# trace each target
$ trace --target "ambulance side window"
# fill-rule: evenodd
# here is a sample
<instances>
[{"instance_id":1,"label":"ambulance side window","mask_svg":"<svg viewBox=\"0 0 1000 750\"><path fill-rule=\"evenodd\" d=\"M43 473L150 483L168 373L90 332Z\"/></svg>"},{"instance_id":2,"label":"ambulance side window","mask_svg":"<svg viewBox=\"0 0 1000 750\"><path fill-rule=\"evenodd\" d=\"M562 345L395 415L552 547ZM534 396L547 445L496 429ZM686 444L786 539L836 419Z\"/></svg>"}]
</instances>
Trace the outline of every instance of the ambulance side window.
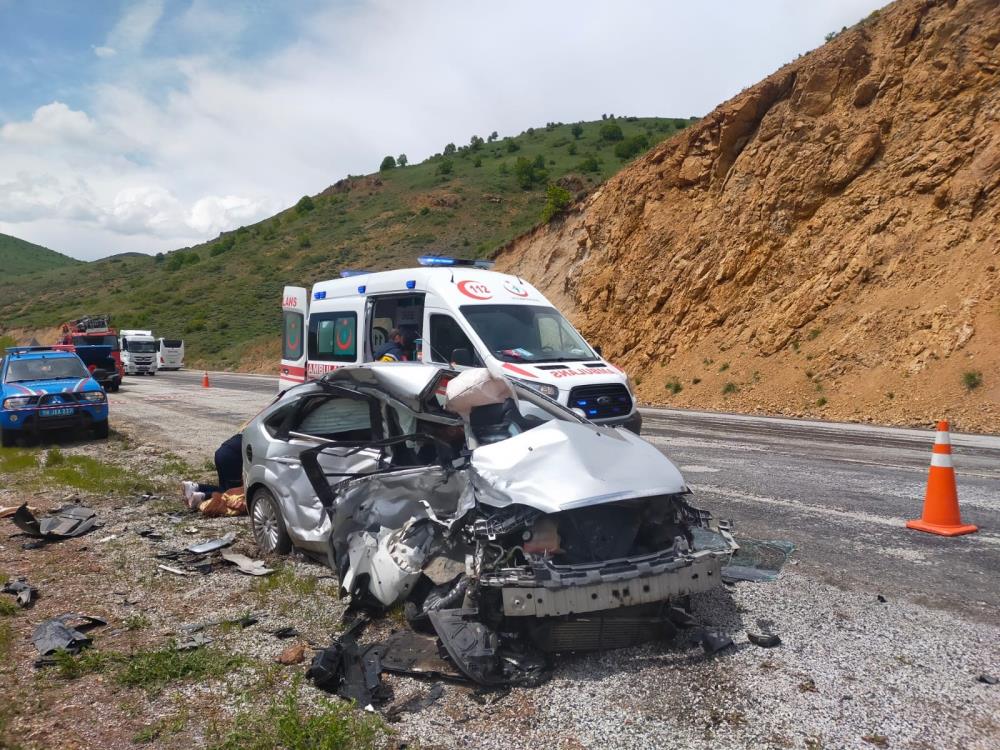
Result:
<instances>
[{"instance_id":1,"label":"ambulance side window","mask_svg":"<svg viewBox=\"0 0 1000 750\"><path fill-rule=\"evenodd\" d=\"M308 332L309 361L355 362L357 358L357 316L355 312L345 312L316 313L310 316Z\"/></svg>"},{"instance_id":2,"label":"ambulance side window","mask_svg":"<svg viewBox=\"0 0 1000 750\"><path fill-rule=\"evenodd\" d=\"M297 360L302 357L304 344L303 329L304 316L301 312L285 311L283 315L283 345L282 358L286 360Z\"/></svg>"},{"instance_id":3,"label":"ambulance side window","mask_svg":"<svg viewBox=\"0 0 1000 750\"><path fill-rule=\"evenodd\" d=\"M452 317L448 315L438 314L431 314L430 319L430 361L446 364L450 363L453 351L458 348L465 348L477 361L475 350L468 338Z\"/></svg>"}]
</instances>

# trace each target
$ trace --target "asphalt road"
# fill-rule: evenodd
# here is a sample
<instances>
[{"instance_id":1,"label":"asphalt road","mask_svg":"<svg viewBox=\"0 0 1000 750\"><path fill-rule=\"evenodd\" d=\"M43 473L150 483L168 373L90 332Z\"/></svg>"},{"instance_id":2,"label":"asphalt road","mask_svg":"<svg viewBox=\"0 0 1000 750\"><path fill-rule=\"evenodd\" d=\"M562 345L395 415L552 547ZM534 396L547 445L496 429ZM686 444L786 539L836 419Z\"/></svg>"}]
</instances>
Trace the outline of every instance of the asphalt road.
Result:
<instances>
[{"instance_id":1,"label":"asphalt road","mask_svg":"<svg viewBox=\"0 0 1000 750\"><path fill-rule=\"evenodd\" d=\"M646 409L643 435L677 463L695 494L695 504L734 521L738 537L790 541L797 547L792 559L796 572L845 589L903 599L995 624L1000 605L1000 457L1000 436L952 435L963 520L980 525L979 533L957 538L944 538L905 529L905 520L920 515L934 432L904 429L675 410ZM112 398L113 416L148 422L169 449L211 457L211 451L274 396L278 387L273 377L210 372L210 389L201 388L202 372L162 372L154 378L127 378L121 392Z\"/></svg>"}]
</instances>

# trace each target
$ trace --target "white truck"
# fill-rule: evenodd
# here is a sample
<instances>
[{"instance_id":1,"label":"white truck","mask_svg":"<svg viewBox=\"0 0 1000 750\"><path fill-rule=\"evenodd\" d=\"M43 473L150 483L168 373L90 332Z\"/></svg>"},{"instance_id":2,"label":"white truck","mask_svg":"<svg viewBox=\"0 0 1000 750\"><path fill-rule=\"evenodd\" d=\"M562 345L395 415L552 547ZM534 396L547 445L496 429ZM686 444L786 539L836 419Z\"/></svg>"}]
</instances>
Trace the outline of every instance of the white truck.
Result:
<instances>
[{"instance_id":1,"label":"white truck","mask_svg":"<svg viewBox=\"0 0 1000 750\"><path fill-rule=\"evenodd\" d=\"M157 339L158 349L158 353L157 362L159 370L180 370L184 365L184 341L179 339L161 338Z\"/></svg>"},{"instance_id":2,"label":"white truck","mask_svg":"<svg viewBox=\"0 0 1000 750\"><path fill-rule=\"evenodd\" d=\"M370 273L344 271L341 278L315 283L311 294L303 287L285 286L283 296L283 348L278 378L283 389L344 366L372 361L375 353L393 330L400 332L406 359L456 366L498 366L507 375L570 408L577 409L595 423L625 426L638 434L642 421L627 374L602 357L538 290L517 276L490 271L490 263L437 256L420 257L420 268Z\"/></svg>"},{"instance_id":3,"label":"white truck","mask_svg":"<svg viewBox=\"0 0 1000 750\"><path fill-rule=\"evenodd\" d=\"M158 344L150 330L122 330L119 334L122 364L126 375L155 375L158 368L157 356Z\"/></svg>"}]
</instances>

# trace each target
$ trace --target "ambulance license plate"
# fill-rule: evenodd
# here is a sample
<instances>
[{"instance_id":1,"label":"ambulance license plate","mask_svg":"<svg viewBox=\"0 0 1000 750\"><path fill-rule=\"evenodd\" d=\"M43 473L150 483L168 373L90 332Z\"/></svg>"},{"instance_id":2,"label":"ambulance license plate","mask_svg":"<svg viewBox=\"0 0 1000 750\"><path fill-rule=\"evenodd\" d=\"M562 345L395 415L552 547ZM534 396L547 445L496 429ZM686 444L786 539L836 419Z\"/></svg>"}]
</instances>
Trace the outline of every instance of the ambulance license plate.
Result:
<instances>
[{"instance_id":1,"label":"ambulance license plate","mask_svg":"<svg viewBox=\"0 0 1000 750\"><path fill-rule=\"evenodd\" d=\"M72 416L74 413L74 409L70 407L66 407L62 408L57 408L43 409L39 412L42 417L49 417Z\"/></svg>"}]
</instances>

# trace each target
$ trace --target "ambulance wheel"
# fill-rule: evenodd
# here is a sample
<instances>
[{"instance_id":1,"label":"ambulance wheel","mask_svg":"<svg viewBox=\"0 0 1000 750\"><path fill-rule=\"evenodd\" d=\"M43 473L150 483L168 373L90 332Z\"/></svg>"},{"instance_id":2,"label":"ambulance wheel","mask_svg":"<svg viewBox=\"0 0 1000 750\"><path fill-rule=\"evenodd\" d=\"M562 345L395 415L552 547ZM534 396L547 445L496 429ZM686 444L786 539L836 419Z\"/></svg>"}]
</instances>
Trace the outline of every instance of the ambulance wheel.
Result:
<instances>
[{"instance_id":1,"label":"ambulance wheel","mask_svg":"<svg viewBox=\"0 0 1000 750\"><path fill-rule=\"evenodd\" d=\"M93 424L92 429L94 437L98 439L107 439L109 436L109 423L107 419Z\"/></svg>"},{"instance_id":2,"label":"ambulance wheel","mask_svg":"<svg viewBox=\"0 0 1000 750\"><path fill-rule=\"evenodd\" d=\"M272 494L266 488L260 487L253 494L249 511L253 535L258 548L266 554L287 554L291 551L292 543L286 529L284 521L277 503Z\"/></svg>"},{"instance_id":3,"label":"ambulance wheel","mask_svg":"<svg viewBox=\"0 0 1000 750\"><path fill-rule=\"evenodd\" d=\"M13 431L0 429L0 444L3 447L14 447L16 440L16 433Z\"/></svg>"}]
</instances>

